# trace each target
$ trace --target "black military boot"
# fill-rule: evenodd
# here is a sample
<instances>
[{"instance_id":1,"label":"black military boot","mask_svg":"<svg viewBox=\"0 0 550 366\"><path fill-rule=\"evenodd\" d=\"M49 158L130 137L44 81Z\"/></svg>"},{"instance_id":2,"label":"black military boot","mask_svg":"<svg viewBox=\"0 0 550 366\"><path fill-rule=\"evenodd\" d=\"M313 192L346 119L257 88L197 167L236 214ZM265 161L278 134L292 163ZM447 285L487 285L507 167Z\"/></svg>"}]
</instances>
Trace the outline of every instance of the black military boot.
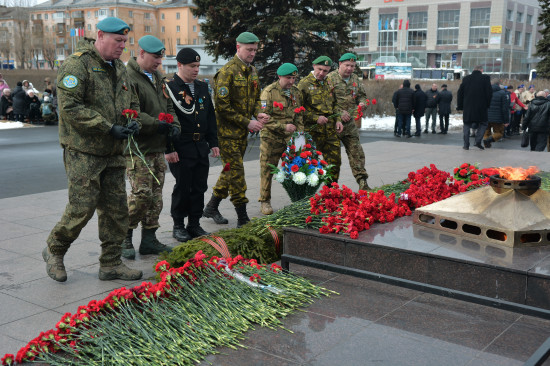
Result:
<instances>
[{"instance_id":1,"label":"black military boot","mask_svg":"<svg viewBox=\"0 0 550 366\"><path fill-rule=\"evenodd\" d=\"M216 224L228 224L228 220L222 216L218 209L220 203L222 199L212 194L212 196L210 200L206 206L205 207L203 213L203 217L210 218L212 218Z\"/></svg>"},{"instance_id":2,"label":"black military boot","mask_svg":"<svg viewBox=\"0 0 550 366\"><path fill-rule=\"evenodd\" d=\"M202 236L209 235L209 233L204 230L200 225L200 218L198 217L190 217L188 223L186 230L191 237L192 238L194 238Z\"/></svg>"},{"instance_id":3,"label":"black military boot","mask_svg":"<svg viewBox=\"0 0 550 366\"><path fill-rule=\"evenodd\" d=\"M152 229L142 229L142 236L140 245L139 249L139 253L142 255L154 254L158 254L162 252L171 252L172 248L161 243L157 239L155 234L157 227Z\"/></svg>"},{"instance_id":4,"label":"black military boot","mask_svg":"<svg viewBox=\"0 0 550 366\"><path fill-rule=\"evenodd\" d=\"M246 205L246 203L235 207L235 208L237 215L238 220L237 223L237 228L239 228L251 221L250 220L247 214Z\"/></svg>"},{"instance_id":5,"label":"black military boot","mask_svg":"<svg viewBox=\"0 0 550 366\"><path fill-rule=\"evenodd\" d=\"M135 259L135 250L133 246L132 241L133 230L129 229L127 232L127 235L122 244L122 252L121 256L124 258L129 259Z\"/></svg>"},{"instance_id":6,"label":"black military boot","mask_svg":"<svg viewBox=\"0 0 550 366\"><path fill-rule=\"evenodd\" d=\"M173 237L180 242L185 242L192 239L192 238L187 231L184 224L180 224L174 224L173 231Z\"/></svg>"}]
</instances>

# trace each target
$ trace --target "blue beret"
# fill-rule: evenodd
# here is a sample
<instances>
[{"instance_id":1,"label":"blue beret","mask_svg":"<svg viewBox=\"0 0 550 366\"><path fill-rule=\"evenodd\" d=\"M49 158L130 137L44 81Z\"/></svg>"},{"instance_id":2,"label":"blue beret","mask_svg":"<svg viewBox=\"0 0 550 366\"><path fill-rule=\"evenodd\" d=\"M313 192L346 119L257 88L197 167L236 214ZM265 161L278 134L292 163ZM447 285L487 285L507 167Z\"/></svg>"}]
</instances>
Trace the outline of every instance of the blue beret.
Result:
<instances>
[{"instance_id":1,"label":"blue beret","mask_svg":"<svg viewBox=\"0 0 550 366\"><path fill-rule=\"evenodd\" d=\"M283 63L277 70L277 75L282 76L296 76L298 72L297 68L294 64L290 63Z\"/></svg>"},{"instance_id":2,"label":"blue beret","mask_svg":"<svg viewBox=\"0 0 550 366\"><path fill-rule=\"evenodd\" d=\"M250 32L244 32L240 34L236 39L237 42L245 44L250 44L257 43L259 42L259 38L254 34Z\"/></svg>"},{"instance_id":3,"label":"blue beret","mask_svg":"<svg viewBox=\"0 0 550 366\"><path fill-rule=\"evenodd\" d=\"M130 31L129 25L122 20L118 18L114 17L107 17L99 22L97 25L97 28L102 31L108 33L120 34L125 35Z\"/></svg>"},{"instance_id":4,"label":"blue beret","mask_svg":"<svg viewBox=\"0 0 550 366\"><path fill-rule=\"evenodd\" d=\"M147 35L139 39L138 44L144 51L149 53L158 55L162 55L165 48L161 40L151 35Z\"/></svg>"},{"instance_id":5,"label":"blue beret","mask_svg":"<svg viewBox=\"0 0 550 366\"><path fill-rule=\"evenodd\" d=\"M313 61L313 64L328 66L332 66L332 61L329 57L325 56L320 56Z\"/></svg>"},{"instance_id":6,"label":"blue beret","mask_svg":"<svg viewBox=\"0 0 550 366\"><path fill-rule=\"evenodd\" d=\"M345 53L340 57L339 62L347 61L349 60L353 61L357 61L357 56L355 54L351 53Z\"/></svg>"}]
</instances>

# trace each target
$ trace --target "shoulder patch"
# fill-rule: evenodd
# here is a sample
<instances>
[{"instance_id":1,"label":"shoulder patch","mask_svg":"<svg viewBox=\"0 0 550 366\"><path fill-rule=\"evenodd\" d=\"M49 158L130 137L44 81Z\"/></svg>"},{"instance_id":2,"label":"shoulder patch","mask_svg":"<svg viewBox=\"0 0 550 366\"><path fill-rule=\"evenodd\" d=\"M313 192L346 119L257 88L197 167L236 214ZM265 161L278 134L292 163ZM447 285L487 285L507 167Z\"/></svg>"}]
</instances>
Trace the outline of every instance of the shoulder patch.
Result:
<instances>
[{"instance_id":1,"label":"shoulder patch","mask_svg":"<svg viewBox=\"0 0 550 366\"><path fill-rule=\"evenodd\" d=\"M79 57L84 53L79 51L72 54L75 55L73 56Z\"/></svg>"},{"instance_id":2,"label":"shoulder patch","mask_svg":"<svg viewBox=\"0 0 550 366\"><path fill-rule=\"evenodd\" d=\"M98 67L92 67L92 71L96 72L100 72L105 73L106 71L105 69Z\"/></svg>"},{"instance_id":3,"label":"shoulder patch","mask_svg":"<svg viewBox=\"0 0 550 366\"><path fill-rule=\"evenodd\" d=\"M267 100L261 100L261 108L263 109L267 108Z\"/></svg>"},{"instance_id":4,"label":"shoulder patch","mask_svg":"<svg viewBox=\"0 0 550 366\"><path fill-rule=\"evenodd\" d=\"M73 75L67 75L62 79L62 83L65 87L70 89L75 88L78 84L78 79Z\"/></svg>"},{"instance_id":5,"label":"shoulder patch","mask_svg":"<svg viewBox=\"0 0 550 366\"><path fill-rule=\"evenodd\" d=\"M229 91L227 87L223 86L218 89L218 95L221 97L226 97L229 93Z\"/></svg>"}]
</instances>

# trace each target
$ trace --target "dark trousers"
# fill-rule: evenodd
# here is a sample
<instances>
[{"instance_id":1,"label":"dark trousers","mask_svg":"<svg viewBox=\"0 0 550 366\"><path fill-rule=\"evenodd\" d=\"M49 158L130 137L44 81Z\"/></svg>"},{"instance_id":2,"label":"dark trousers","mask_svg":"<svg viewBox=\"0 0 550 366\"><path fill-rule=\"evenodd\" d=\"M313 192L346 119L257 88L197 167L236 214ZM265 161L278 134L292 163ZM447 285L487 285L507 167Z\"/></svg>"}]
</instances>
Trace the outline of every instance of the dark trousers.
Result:
<instances>
[{"instance_id":1,"label":"dark trousers","mask_svg":"<svg viewBox=\"0 0 550 366\"><path fill-rule=\"evenodd\" d=\"M412 114L399 114L398 117L398 134L401 134L410 135L411 115Z\"/></svg>"},{"instance_id":2,"label":"dark trousers","mask_svg":"<svg viewBox=\"0 0 550 366\"><path fill-rule=\"evenodd\" d=\"M448 130L449 122L449 114L441 114L439 115L440 123L440 128L441 132L445 132L445 134Z\"/></svg>"},{"instance_id":3,"label":"dark trousers","mask_svg":"<svg viewBox=\"0 0 550 366\"><path fill-rule=\"evenodd\" d=\"M179 157L180 161L176 163L169 163L169 167L172 174L176 180L172 193L171 208L171 215L175 224L183 224L184 217L189 217L189 223L194 220L196 225L202 214L204 207L204 195L208 187L207 183L209 168L209 164L208 157L200 158L184 158L180 155Z\"/></svg>"},{"instance_id":4,"label":"dark trousers","mask_svg":"<svg viewBox=\"0 0 550 366\"><path fill-rule=\"evenodd\" d=\"M488 122L477 122L477 127L475 139L475 143L476 145L480 145L482 141L483 137L488 125ZM470 145L470 140L469 142L470 134L470 129L474 127L472 123L464 123L463 128L463 133L464 147L469 147Z\"/></svg>"},{"instance_id":5,"label":"dark trousers","mask_svg":"<svg viewBox=\"0 0 550 366\"><path fill-rule=\"evenodd\" d=\"M416 131L416 135L420 135L422 133L421 116L415 116Z\"/></svg>"},{"instance_id":6,"label":"dark trousers","mask_svg":"<svg viewBox=\"0 0 550 366\"><path fill-rule=\"evenodd\" d=\"M547 146L549 133L537 132L530 132L529 135L530 143L530 147L531 151L536 151L540 152L545 150Z\"/></svg>"}]
</instances>

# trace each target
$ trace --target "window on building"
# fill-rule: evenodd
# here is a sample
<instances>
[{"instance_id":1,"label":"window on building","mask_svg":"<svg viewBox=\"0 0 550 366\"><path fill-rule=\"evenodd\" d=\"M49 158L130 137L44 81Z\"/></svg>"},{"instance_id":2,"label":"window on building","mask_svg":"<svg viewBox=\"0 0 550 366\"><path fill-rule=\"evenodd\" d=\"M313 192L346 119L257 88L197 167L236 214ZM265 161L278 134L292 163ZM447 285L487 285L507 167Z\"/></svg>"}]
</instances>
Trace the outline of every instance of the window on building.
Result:
<instances>
[{"instance_id":1,"label":"window on building","mask_svg":"<svg viewBox=\"0 0 550 366\"><path fill-rule=\"evenodd\" d=\"M35 15L33 14L31 14L31 20L34 20L35 19Z\"/></svg>"},{"instance_id":2,"label":"window on building","mask_svg":"<svg viewBox=\"0 0 550 366\"><path fill-rule=\"evenodd\" d=\"M369 47L369 33L370 15L367 15L362 24L356 24L352 23L351 28L351 38L354 40L357 47Z\"/></svg>"},{"instance_id":3,"label":"window on building","mask_svg":"<svg viewBox=\"0 0 550 366\"><path fill-rule=\"evenodd\" d=\"M180 26L176 26L176 32L180 32Z\"/></svg>"},{"instance_id":4,"label":"window on building","mask_svg":"<svg viewBox=\"0 0 550 366\"><path fill-rule=\"evenodd\" d=\"M164 20L165 18L165 14L163 13L161 13L161 19Z\"/></svg>"},{"instance_id":5,"label":"window on building","mask_svg":"<svg viewBox=\"0 0 550 366\"><path fill-rule=\"evenodd\" d=\"M165 26L161 26L161 33L165 33Z\"/></svg>"},{"instance_id":6,"label":"window on building","mask_svg":"<svg viewBox=\"0 0 550 366\"><path fill-rule=\"evenodd\" d=\"M151 19L151 13L145 13L144 16L145 19Z\"/></svg>"},{"instance_id":7,"label":"window on building","mask_svg":"<svg viewBox=\"0 0 550 366\"><path fill-rule=\"evenodd\" d=\"M52 19L56 20L60 20L64 19L64 13L62 12L55 12L54 14L53 12Z\"/></svg>"},{"instance_id":8,"label":"window on building","mask_svg":"<svg viewBox=\"0 0 550 366\"><path fill-rule=\"evenodd\" d=\"M147 33L151 33L151 26L145 26L145 32Z\"/></svg>"},{"instance_id":9,"label":"window on building","mask_svg":"<svg viewBox=\"0 0 550 366\"><path fill-rule=\"evenodd\" d=\"M130 53L131 53L131 57L135 57L135 50L131 50Z\"/></svg>"},{"instance_id":10,"label":"window on building","mask_svg":"<svg viewBox=\"0 0 550 366\"><path fill-rule=\"evenodd\" d=\"M530 51L531 35L531 33L525 33L524 40L524 50L526 51Z\"/></svg>"},{"instance_id":11,"label":"window on building","mask_svg":"<svg viewBox=\"0 0 550 366\"><path fill-rule=\"evenodd\" d=\"M523 20L523 13L521 12L517 12L516 17L516 22L521 23Z\"/></svg>"},{"instance_id":12,"label":"window on building","mask_svg":"<svg viewBox=\"0 0 550 366\"><path fill-rule=\"evenodd\" d=\"M193 45L196 45L197 43L197 39L194 38L193 41Z\"/></svg>"},{"instance_id":13,"label":"window on building","mask_svg":"<svg viewBox=\"0 0 550 366\"><path fill-rule=\"evenodd\" d=\"M130 17L128 18L133 18L133 11L130 10L128 16Z\"/></svg>"},{"instance_id":14,"label":"window on building","mask_svg":"<svg viewBox=\"0 0 550 366\"><path fill-rule=\"evenodd\" d=\"M408 46L426 46L427 32L427 23L428 17L427 12L409 12L408 15ZM407 29L407 20L403 20L402 29Z\"/></svg>"},{"instance_id":15,"label":"window on building","mask_svg":"<svg viewBox=\"0 0 550 366\"><path fill-rule=\"evenodd\" d=\"M181 38L177 38L177 45L180 45L181 44L180 39Z\"/></svg>"},{"instance_id":16,"label":"window on building","mask_svg":"<svg viewBox=\"0 0 550 366\"><path fill-rule=\"evenodd\" d=\"M87 30L90 31L91 31L91 24L87 24Z\"/></svg>"},{"instance_id":17,"label":"window on building","mask_svg":"<svg viewBox=\"0 0 550 366\"><path fill-rule=\"evenodd\" d=\"M516 31L515 34L514 45L517 46L521 45L521 31Z\"/></svg>"},{"instance_id":18,"label":"window on building","mask_svg":"<svg viewBox=\"0 0 550 366\"><path fill-rule=\"evenodd\" d=\"M507 18L506 16L507 21L513 21L513 10L509 9L507 11Z\"/></svg>"},{"instance_id":19,"label":"window on building","mask_svg":"<svg viewBox=\"0 0 550 366\"><path fill-rule=\"evenodd\" d=\"M129 23L131 24L128 24L130 28L130 31L133 31L134 27L133 29L133 23Z\"/></svg>"},{"instance_id":20,"label":"window on building","mask_svg":"<svg viewBox=\"0 0 550 366\"><path fill-rule=\"evenodd\" d=\"M37 19L40 20L42 19L42 14L37 14Z\"/></svg>"},{"instance_id":21,"label":"window on building","mask_svg":"<svg viewBox=\"0 0 550 366\"><path fill-rule=\"evenodd\" d=\"M458 44L459 24L460 10L445 10L438 12L438 22L437 45L454 45Z\"/></svg>"},{"instance_id":22,"label":"window on building","mask_svg":"<svg viewBox=\"0 0 550 366\"><path fill-rule=\"evenodd\" d=\"M505 36L504 40L505 44L510 45L511 43L511 30L509 29L505 29L505 33L504 38Z\"/></svg>"},{"instance_id":23,"label":"window on building","mask_svg":"<svg viewBox=\"0 0 550 366\"><path fill-rule=\"evenodd\" d=\"M129 37L129 44L132 45L134 44L134 37Z\"/></svg>"},{"instance_id":24,"label":"window on building","mask_svg":"<svg viewBox=\"0 0 550 366\"><path fill-rule=\"evenodd\" d=\"M110 10L110 17L115 17L115 10Z\"/></svg>"},{"instance_id":25,"label":"window on building","mask_svg":"<svg viewBox=\"0 0 550 366\"><path fill-rule=\"evenodd\" d=\"M529 14L526 17L526 24L529 25L533 25L533 15Z\"/></svg>"},{"instance_id":26,"label":"window on building","mask_svg":"<svg viewBox=\"0 0 550 366\"><path fill-rule=\"evenodd\" d=\"M490 17L490 8L478 8L476 9L471 9L470 24L469 44L488 44L490 25L489 27Z\"/></svg>"},{"instance_id":27,"label":"window on building","mask_svg":"<svg viewBox=\"0 0 550 366\"><path fill-rule=\"evenodd\" d=\"M397 13L393 13L391 14L381 14L379 18L379 34L378 47L393 47L397 39L397 32L398 22Z\"/></svg>"},{"instance_id":28,"label":"window on building","mask_svg":"<svg viewBox=\"0 0 550 366\"><path fill-rule=\"evenodd\" d=\"M94 13L95 18L97 18L99 13L98 10L95 10Z\"/></svg>"},{"instance_id":29,"label":"window on building","mask_svg":"<svg viewBox=\"0 0 550 366\"><path fill-rule=\"evenodd\" d=\"M91 11L87 11L87 18L91 18Z\"/></svg>"},{"instance_id":30,"label":"window on building","mask_svg":"<svg viewBox=\"0 0 550 366\"><path fill-rule=\"evenodd\" d=\"M193 32L197 32L197 27L195 24L193 27Z\"/></svg>"},{"instance_id":31,"label":"window on building","mask_svg":"<svg viewBox=\"0 0 550 366\"><path fill-rule=\"evenodd\" d=\"M180 14L178 11L176 14L176 19L180 19Z\"/></svg>"},{"instance_id":32,"label":"window on building","mask_svg":"<svg viewBox=\"0 0 550 366\"><path fill-rule=\"evenodd\" d=\"M101 16L107 16L108 14L108 9L101 9L98 11L98 15Z\"/></svg>"},{"instance_id":33,"label":"window on building","mask_svg":"<svg viewBox=\"0 0 550 366\"><path fill-rule=\"evenodd\" d=\"M44 16L44 19L47 20L48 20L48 16L47 12Z\"/></svg>"},{"instance_id":34,"label":"window on building","mask_svg":"<svg viewBox=\"0 0 550 366\"><path fill-rule=\"evenodd\" d=\"M56 51L57 56L60 57L64 57L65 53L65 50L62 48L57 48Z\"/></svg>"},{"instance_id":35,"label":"window on building","mask_svg":"<svg viewBox=\"0 0 550 366\"><path fill-rule=\"evenodd\" d=\"M48 32L49 30L49 28L46 24L45 28L45 32Z\"/></svg>"}]
</instances>

